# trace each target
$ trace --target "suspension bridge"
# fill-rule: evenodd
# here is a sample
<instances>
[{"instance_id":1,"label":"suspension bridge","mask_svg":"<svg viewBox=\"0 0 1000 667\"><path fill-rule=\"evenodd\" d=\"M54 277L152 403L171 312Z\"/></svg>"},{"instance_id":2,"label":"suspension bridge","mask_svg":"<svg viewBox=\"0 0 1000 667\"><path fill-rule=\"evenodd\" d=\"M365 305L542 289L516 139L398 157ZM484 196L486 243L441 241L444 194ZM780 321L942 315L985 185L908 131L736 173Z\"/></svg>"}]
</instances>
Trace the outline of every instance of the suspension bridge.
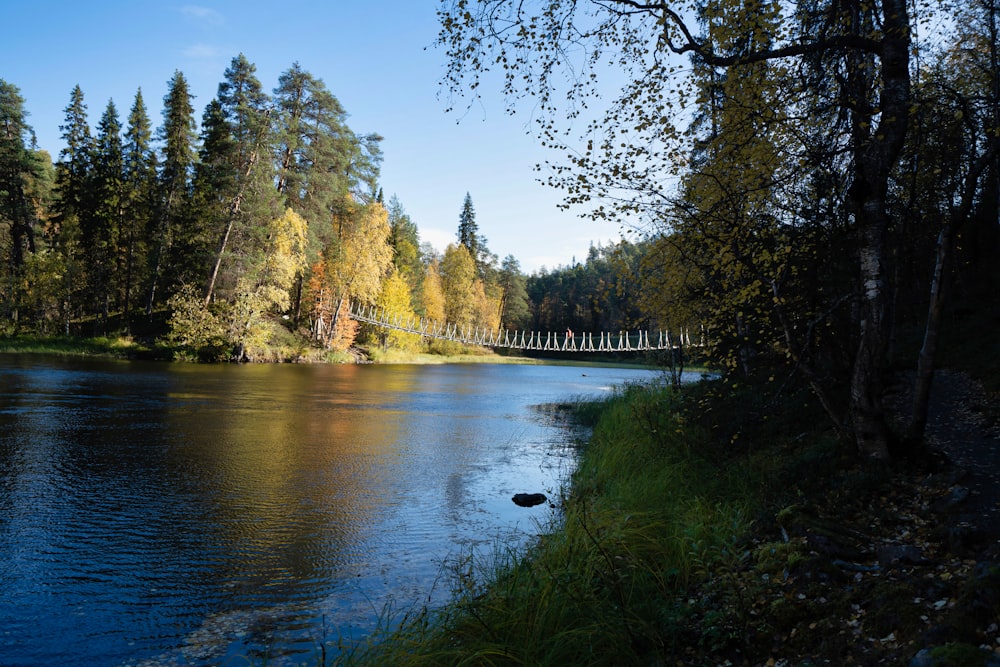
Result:
<instances>
[{"instance_id":1,"label":"suspension bridge","mask_svg":"<svg viewBox=\"0 0 1000 667\"><path fill-rule=\"evenodd\" d=\"M568 330L564 333L552 332L516 331L470 327L461 327L455 324L441 323L414 315L404 316L373 306L352 302L349 311L350 317L357 321L388 329L415 334L427 338L452 341L467 345L535 351L579 352L643 352L674 349L693 346L688 331L671 337L669 332L659 331L650 336L650 332L642 330L575 334Z\"/></svg>"}]
</instances>

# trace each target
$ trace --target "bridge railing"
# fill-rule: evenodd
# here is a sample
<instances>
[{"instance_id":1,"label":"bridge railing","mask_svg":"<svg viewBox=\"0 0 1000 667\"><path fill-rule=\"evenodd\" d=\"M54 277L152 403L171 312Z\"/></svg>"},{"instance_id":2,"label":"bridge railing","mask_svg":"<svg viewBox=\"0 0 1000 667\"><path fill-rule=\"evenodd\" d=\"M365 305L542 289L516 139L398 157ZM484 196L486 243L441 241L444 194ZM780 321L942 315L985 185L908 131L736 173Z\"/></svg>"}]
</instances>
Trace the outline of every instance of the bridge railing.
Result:
<instances>
[{"instance_id":1,"label":"bridge railing","mask_svg":"<svg viewBox=\"0 0 1000 667\"><path fill-rule=\"evenodd\" d=\"M533 351L588 352L636 352L674 349L681 346L692 346L689 334L682 334L680 339L671 339L669 332L656 331L652 340L648 331L639 330L632 332L627 331L574 334L571 330L561 334L557 332L515 331L462 326L439 322L414 315L405 316L374 306L352 302L349 311L350 316L357 321L431 338L485 347L517 349Z\"/></svg>"}]
</instances>

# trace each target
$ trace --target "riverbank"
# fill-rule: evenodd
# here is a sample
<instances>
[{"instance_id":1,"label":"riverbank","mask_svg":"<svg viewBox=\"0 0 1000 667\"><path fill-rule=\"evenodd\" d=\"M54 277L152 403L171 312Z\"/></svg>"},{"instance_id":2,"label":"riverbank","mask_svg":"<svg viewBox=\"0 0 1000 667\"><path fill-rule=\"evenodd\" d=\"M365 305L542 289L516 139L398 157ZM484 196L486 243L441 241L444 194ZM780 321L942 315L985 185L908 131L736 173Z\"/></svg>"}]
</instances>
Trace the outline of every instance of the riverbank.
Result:
<instances>
[{"instance_id":1,"label":"riverbank","mask_svg":"<svg viewBox=\"0 0 1000 667\"><path fill-rule=\"evenodd\" d=\"M165 344L147 344L125 337L19 336L0 337L0 353L47 354L70 356L90 356L121 359L135 359L197 362L195 358ZM359 347L340 353L313 348L290 350L273 350L266 358L258 361L266 363L415 363L422 364L445 363L539 363L527 357L502 356L485 349L470 349L461 354L449 354L445 355L364 348Z\"/></svg>"},{"instance_id":2,"label":"riverbank","mask_svg":"<svg viewBox=\"0 0 1000 667\"><path fill-rule=\"evenodd\" d=\"M127 338L96 337L90 338L53 336L0 336L0 353L45 354L72 356L93 356L123 359L134 357L143 357L171 359L170 351L155 347L141 344Z\"/></svg>"},{"instance_id":3,"label":"riverbank","mask_svg":"<svg viewBox=\"0 0 1000 667\"><path fill-rule=\"evenodd\" d=\"M968 483L972 465L996 471L998 402L967 376L955 375L935 386L935 421L929 433L934 452L885 465L862 463L836 439L808 392L778 393L761 386L724 387L708 381L677 395L662 387L628 387L607 403L576 406L577 417L593 425L593 435L561 504L565 522L545 536L527 557L500 550L487 562L467 564L453 572L454 603L446 608L408 610L399 629L374 638L373 644L350 648L339 660L349 664L490 664L877 665L994 665L1000 657L1000 554L996 499ZM959 459L955 447L973 442L981 448ZM900 374L897 391L904 392L907 376Z\"/></svg>"},{"instance_id":4,"label":"riverbank","mask_svg":"<svg viewBox=\"0 0 1000 667\"><path fill-rule=\"evenodd\" d=\"M581 354L581 359L556 359L499 354L487 348L456 347L457 353L444 354L406 351L368 347L356 347L346 352L338 353L313 348L282 353L277 351L267 359L260 359L259 363L347 363L410 364L459 364L478 363L501 364L534 364L653 369L657 367L648 358L632 354L613 360L592 359ZM183 354L179 356L176 349L165 345L141 343L129 338L98 337L90 338L54 336L47 337L31 336L0 337L0 353L39 354L98 357L121 359L194 362L198 361ZM702 367L691 367L688 372L701 372Z\"/></svg>"}]
</instances>

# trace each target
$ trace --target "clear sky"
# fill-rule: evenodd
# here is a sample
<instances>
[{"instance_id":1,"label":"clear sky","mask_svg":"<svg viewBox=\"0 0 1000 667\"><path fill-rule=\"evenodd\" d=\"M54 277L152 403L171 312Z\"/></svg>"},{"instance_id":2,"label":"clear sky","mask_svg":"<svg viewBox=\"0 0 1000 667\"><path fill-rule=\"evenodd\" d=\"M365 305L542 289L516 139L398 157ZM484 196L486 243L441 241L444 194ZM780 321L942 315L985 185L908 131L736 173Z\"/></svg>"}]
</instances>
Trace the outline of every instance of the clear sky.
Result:
<instances>
[{"instance_id":1,"label":"clear sky","mask_svg":"<svg viewBox=\"0 0 1000 667\"><path fill-rule=\"evenodd\" d=\"M242 52L255 66L265 90L272 91L280 74L295 62L323 81L349 114L348 125L358 134L376 132L383 136L382 186L387 199L395 194L420 231L421 239L441 250L455 238L465 192L471 193L480 232L500 259L512 253L527 273L584 260L590 244L609 243L620 237L617 228L556 209L562 193L541 184L533 165L562 157L542 148L526 130L526 114L507 116L499 91L482 91L485 100L460 113L445 113L448 104L438 83L445 66L444 52L432 46L438 33L435 0L202 0L188 3L153 0L34 0L5 4L0 77L20 89L40 146L56 159L62 146L60 129L73 86L79 84L84 93L91 127L95 128L109 100L113 98L123 125L140 86L154 127L162 125L162 100L175 70L182 71L190 85L198 121L233 57Z\"/></svg>"}]
</instances>

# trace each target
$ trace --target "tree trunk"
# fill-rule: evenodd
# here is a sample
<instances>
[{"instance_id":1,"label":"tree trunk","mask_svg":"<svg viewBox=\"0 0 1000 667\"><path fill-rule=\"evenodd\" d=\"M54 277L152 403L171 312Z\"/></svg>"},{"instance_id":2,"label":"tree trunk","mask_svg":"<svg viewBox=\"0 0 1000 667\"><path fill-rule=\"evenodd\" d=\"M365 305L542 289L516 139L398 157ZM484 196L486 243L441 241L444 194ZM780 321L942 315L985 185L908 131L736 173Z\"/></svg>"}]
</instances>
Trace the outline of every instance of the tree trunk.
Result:
<instances>
[{"instance_id":1,"label":"tree trunk","mask_svg":"<svg viewBox=\"0 0 1000 667\"><path fill-rule=\"evenodd\" d=\"M948 219L938 236L934 269L931 285L927 319L923 344L919 354L909 434L914 439L923 439L929 408L929 400L934 371L937 343L946 297L945 283L952 260L953 240L970 218L979 190L977 186L981 177L995 158L1000 147L994 138L986 151L973 162L964 179L959 206L951 211Z\"/></svg>"},{"instance_id":2,"label":"tree trunk","mask_svg":"<svg viewBox=\"0 0 1000 667\"><path fill-rule=\"evenodd\" d=\"M859 341L852 374L850 392L850 410L856 442L860 453L867 458L887 459L889 455L887 433L882 400L888 328L886 318L886 291L883 262L884 257L885 213L874 209L876 202L865 202L860 231L861 243L859 254L862 286Z\"/></svg>"},{"instance_id":3,"label":"tree trunk","mask_svg":"<svg viewBox=\"0 0 1000 667\"><path fill-rule=\"evenodd\" d=\"M298 329L301 321L301 311L304 277L301 271L299 271L296 276L294 288L294 294L292 308L293 315L292 318L293 324L295 329Z\"/></svg>"},{"instance_id":4,"label":"tree trunk","mask_svg":"<svg viewBox=\"0 0 1000 667\"><path fill-rule=\"evenodd\" d=\"M222 261L235 220L235 214L230 214L226 228L222 237L220 244L205 292L204 305L206 307L210 304L214 291L215 285Z\"/></svg>"},{"instance_id":5,"label":"tree trunk","mask_svg":"<svg viewBox=\"0 0 1000 667\"><path fill-rule=\"evenodd\" d=\"M952 242L951 226L949 224L940 231L937 242L936 257L930 292L930 300L923 344L919 353L909 434L912 438L923 439L928 415L930 394L935 366L935 357L938 337L945 299L944 281L950 258Z\"/></svg>"},{"instance_id":6,"label":"tree trunk","mask_svg":"<svg viewBox=\"0 0 1000 667\"><path fill-rule=\"evenodd\" d=\"M858 230L861 291L858 347L851 378L849 411L859 453L866 458L883 460L889 458L888 431L882 402L889 336L888 300L891 293L885 270L885 240L889 224L886 198L890 173L897 163L908 130L911 98L909 65L910 31L907 0L883 0L882 11L883 33L879 79L879 114L876 128L872 128L874 108L859 108L852 121L854 172L848 198ZM862 72L856 72L858 85L867 85Z\"/></svg>"},{"instance_id":7,"label":"tree trunk","mask_svg":"<svg viewBox=\"0 0 1000 667\"><path fill-rule=\"evenodd\" d=\"M332 345L334 337L336 336L343 306L347 298L343 297L338 297L337 306L331 318L331 321L324 340L324 345L326 349L330 349Z\"/></svg>"}]
</instances>

